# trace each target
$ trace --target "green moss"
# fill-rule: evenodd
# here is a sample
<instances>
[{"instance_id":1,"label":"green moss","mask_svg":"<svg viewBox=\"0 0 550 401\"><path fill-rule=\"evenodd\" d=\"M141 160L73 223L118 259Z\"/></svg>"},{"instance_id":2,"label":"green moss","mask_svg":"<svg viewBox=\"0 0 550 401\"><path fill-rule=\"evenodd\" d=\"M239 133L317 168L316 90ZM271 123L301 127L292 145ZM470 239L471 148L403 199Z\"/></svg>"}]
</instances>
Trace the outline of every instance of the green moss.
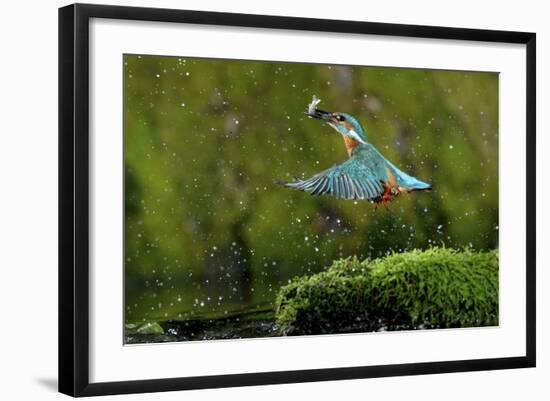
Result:
<instances>
[{"instance_id":1,"label":"green moss","mask_svg":"<svg viewBox=\"0 0 550 401\"><path fill-rule=\"evenodd\" d=\"M343 332L429 328L473 327L498 325L498 251L478 252L468 249L459 251L445 248L432 248L424 251L417 250L394 254L380 259L360 261L355 257L336 261L327 271L307 277L297 278L280 290L277 297L277 322L284 334L313 334Z\"/></svg>"}]
</instances>

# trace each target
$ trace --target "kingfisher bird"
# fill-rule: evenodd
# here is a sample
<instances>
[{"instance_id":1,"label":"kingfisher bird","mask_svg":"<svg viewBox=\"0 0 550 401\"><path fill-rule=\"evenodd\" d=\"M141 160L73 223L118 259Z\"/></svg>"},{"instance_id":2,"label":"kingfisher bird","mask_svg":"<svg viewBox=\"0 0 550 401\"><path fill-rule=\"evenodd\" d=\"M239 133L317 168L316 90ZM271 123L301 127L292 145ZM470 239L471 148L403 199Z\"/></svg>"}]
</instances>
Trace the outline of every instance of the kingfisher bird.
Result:
<instances>
[{"instance_id":1,"label":"kingfisher bird","mask_svg":"<svg viewBox=\"0 0 550 401\"><path fill-rule=\"evenodd\" d=\"M343 137L348 154L350 158L342 163L319 173L305 180L297 179L293 182L284 182L284 186L310 193L312 195L329 195L338 199L353 200L366 200L376 204L382 203L387 209L387 204L400 194L416 191L431 191L431 185L405 173L399 169L389 161L371 144L367 140L364 132L358 120L349 114L338 112L328 112L315 108L321 100L313 96L313 100L309 105L308 110L305 114L311 118L323 121L338 132Z\"/></svg>"}]
</instances>

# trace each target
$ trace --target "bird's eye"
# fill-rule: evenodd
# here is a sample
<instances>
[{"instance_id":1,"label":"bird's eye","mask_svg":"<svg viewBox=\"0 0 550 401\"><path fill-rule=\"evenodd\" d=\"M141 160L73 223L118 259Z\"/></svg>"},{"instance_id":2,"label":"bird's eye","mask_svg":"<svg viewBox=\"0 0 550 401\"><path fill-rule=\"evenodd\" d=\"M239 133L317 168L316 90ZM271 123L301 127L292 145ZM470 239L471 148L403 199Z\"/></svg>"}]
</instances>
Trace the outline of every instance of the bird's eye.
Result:
<instances>
[{"instance_id":1,"label":"bird's eye","mask_svg":"<svg viewBox=\"0 0 550 401\"><path fill-rule=\"evenodd\" d=\"M336 115L337 120L340 121L345 121L345 117L342 115Z\"/></svg>"}]
</instances>

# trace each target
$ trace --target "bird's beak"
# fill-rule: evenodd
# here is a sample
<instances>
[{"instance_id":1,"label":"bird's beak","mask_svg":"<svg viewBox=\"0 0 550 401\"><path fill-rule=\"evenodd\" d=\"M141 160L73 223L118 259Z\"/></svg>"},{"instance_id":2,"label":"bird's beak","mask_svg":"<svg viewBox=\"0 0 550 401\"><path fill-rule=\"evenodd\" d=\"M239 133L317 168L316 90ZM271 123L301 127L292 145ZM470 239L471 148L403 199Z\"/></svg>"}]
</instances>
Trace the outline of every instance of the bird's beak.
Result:
<instances>
[{"instance_id":1,"label":"bird's beak","mask_svg":"<svg viewBox=\"0 0 550 401\"><path fill-rule=\"evenodd\" d=\"M332 116L332 113L317 109L314 109L313 112L305 112L305 114L312 118L319 119L326 121L330 120Z\"/></svg>"}]
</instances>

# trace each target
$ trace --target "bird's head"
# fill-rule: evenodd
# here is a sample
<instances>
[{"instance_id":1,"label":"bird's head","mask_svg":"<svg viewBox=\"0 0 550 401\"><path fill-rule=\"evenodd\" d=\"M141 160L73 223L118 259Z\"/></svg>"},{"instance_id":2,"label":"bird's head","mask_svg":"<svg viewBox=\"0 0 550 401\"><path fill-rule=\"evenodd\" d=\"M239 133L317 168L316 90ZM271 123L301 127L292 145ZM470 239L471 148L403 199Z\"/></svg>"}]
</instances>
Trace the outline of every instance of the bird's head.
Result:
<instances>
[{"instance_id":1,"label":"bird's head","mask_svg":"<svg viewBox=\"0 0 550 401\"><path fill-rule=\"evenodd\" d=\"M349 114L338 112L328 112L311 107L306 114L310 117L324 121L338 132L353 141L363 144L367 143L364 132L358 120Z\"/></svg>"}]
</instances>

